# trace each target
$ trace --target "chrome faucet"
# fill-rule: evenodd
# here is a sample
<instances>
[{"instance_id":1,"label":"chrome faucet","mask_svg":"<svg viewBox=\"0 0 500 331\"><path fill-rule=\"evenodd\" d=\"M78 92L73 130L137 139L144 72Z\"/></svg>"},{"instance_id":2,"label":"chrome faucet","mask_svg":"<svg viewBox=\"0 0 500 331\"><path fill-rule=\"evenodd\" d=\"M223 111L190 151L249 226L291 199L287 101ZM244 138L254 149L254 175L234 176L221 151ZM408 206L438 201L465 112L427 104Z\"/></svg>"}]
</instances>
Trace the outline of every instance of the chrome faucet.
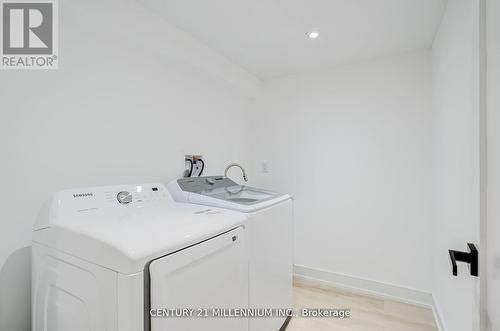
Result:
<instances>
[{"instance_id":1,"label":"chrome faucet","mask_svg":"<svg viewBox=\"0 0 500 331\"><path fill-rule=\"evenodd\" d=\"M236 163L230 163L226 168L224 173L224 177L227 177L227 174L230 168L235 167L239 167L241 169L243 176L244 181L246 182L248 181L246 173L244 169L240 164Z\"/></svg>"}]
</instances>

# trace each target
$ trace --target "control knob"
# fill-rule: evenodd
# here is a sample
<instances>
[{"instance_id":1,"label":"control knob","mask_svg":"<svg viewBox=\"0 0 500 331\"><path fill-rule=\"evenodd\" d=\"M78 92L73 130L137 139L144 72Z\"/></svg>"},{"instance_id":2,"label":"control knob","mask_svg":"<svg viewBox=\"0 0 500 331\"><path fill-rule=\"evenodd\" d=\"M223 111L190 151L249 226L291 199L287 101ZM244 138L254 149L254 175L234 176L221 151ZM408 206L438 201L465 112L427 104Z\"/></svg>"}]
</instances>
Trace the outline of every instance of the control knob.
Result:
<instances>
[{"instance_id":1,"label":"control knob","mask_svg":"<svg viewBox=\"0 0 500 331\"><path fill-rule=\"evenodd\" d=\"M124 204L128 204L132 202L132 196L130 192L126 191L122 191L117 194L117 199L119 203Z\"/></svg>"}]
</instances>

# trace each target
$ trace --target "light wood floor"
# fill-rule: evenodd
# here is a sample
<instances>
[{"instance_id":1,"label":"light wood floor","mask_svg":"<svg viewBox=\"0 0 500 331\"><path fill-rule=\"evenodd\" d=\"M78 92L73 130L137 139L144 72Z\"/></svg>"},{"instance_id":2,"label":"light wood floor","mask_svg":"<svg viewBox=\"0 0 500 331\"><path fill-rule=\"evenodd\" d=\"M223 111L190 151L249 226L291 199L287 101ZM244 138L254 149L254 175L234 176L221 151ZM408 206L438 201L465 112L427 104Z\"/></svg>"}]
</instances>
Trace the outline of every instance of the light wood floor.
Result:
<instances>
[{"instance_id":1,"label":"light wood floor","mask_svg":"<svg viewBox=\"0 0 500 331\"><path fill-rule=\"evenodd\" d=\"M303 318L297 317L292 319L286 331L354 331L438 331L431 309L407 304L358 294L324 285L296 280L294 286L294 308L298 309L305 308L346 308L351 309L351 317L346 319L328 318Z\"/></svg>"}]
</instances>

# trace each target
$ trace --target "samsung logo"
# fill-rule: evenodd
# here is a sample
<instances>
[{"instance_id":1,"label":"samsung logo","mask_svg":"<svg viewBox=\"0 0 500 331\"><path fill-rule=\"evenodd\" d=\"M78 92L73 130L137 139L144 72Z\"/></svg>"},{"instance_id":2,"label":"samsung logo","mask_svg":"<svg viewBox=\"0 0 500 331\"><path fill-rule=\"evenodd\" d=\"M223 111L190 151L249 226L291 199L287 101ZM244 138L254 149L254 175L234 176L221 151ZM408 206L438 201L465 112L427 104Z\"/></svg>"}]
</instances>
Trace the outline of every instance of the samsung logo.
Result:
<instances>
[{"instance_id":1,"label":"samsung logo","mask_svg":"<svg viewBox=\"0 0 500 331\"><path fill-rule=\"evenodd\" d=\"M92 197L93 195L93 193L81 193L77 194L73 194L74 199L75 198L88 197Z\"/></svg>"}]
</instances>

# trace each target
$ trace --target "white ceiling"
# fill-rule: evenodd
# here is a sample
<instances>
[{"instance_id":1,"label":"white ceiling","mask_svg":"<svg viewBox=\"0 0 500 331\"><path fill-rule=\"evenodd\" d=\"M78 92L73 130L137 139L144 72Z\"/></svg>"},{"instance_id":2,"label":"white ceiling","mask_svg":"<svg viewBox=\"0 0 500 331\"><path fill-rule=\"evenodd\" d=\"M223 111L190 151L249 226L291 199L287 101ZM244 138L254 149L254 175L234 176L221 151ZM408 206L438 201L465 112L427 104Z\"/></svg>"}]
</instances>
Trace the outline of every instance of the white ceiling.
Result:
<instances>
[{"instance_id":1,"label":"white ceiling","mask_svg":"<svg viewBox=\"0 0 500 331\"><path fill-rule=\"evenodd\" d=\"M266 79L287 74L314 70L325 67L420 49L426 49L430 47L447 0L138 0L174 25L192 35L240 66L262 79ZM321 33L318 39L310 40L304 34L312 30L317 30Z\"/></svg>"}]
</instances>

